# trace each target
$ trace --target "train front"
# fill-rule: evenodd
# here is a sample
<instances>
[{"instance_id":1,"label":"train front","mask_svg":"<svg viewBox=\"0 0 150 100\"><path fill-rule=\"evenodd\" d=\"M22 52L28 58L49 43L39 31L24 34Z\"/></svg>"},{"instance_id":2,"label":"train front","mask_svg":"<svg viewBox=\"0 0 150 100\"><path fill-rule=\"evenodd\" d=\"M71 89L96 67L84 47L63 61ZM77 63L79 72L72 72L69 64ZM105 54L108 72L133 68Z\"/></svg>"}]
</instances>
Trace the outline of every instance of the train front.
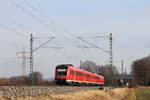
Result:
<instances>
[{"instance_id":1,"label":"train front","mask_svg":"<svg viewBox=\"0 0 150 100\"><path fill-rule=\"evenodd\" d=\"M66 84L66 79L67 73L68 65L58 65L57 67L56 65L55 74L55 78L56 84L62 85Z\"/></svg>"}]
</instances>

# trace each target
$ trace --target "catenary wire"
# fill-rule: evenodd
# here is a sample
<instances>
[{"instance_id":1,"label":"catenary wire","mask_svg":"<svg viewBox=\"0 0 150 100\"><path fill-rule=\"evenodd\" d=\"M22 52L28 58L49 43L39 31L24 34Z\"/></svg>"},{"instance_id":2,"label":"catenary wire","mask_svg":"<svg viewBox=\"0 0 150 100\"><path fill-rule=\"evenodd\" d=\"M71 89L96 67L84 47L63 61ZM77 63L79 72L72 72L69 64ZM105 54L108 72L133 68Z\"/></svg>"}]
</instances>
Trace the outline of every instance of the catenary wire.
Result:
<instances>
[{"instance_id":1,"label":"catenary wire","mask_svg":"<svg viewBox=\"0 0 150 100\"><path fill-rule=\"evenodd\" d=\"M44 21L35 15L33 14L32 13L21 6L14 1L13 0L9 0L12 4L19 8L31 16L44 25L48 28L52 30L56 33L57 33L57 31ZM32 9L36 10L36 9L32 7ZM73 41L71 40L69 43L71 43ZM64 37L61 33L60 35L62 35ZM29 3L28 4L29 6ZM30 4L30 6L31 6L31 5Z\"/></svg>"},{"instance_id":2,"label":"catenary wire","mask_svg":"<svg viewBox=\"0 0 150 100\"><path fill-rule=\"evenodd\" d=\"M44 15L44 14L35 7L29 2L27 0L23 0L31 9L39 13L40 15L41 16L45 19L50 20L45 16ZM71 34L74 38L75 34L74 34L71 32L70 32L59 25L57 24L52 20L52 24L56 26L57 28L58 29L63 31L64 32L69 34L70 35L69 33L71 33ZM77 37L77 36L76 35L76 37ZM75 45L75 47L76 47L76 46Z\"/></svg>"}]
</instances>

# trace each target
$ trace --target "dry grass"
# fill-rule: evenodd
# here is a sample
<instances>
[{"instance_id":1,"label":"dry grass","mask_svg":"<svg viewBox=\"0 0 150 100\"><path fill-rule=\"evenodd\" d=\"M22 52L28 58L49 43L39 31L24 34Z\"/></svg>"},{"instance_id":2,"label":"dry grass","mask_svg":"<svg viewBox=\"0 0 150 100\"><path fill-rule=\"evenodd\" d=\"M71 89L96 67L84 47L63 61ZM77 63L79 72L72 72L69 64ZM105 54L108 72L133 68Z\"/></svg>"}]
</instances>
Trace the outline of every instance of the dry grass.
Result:
<instances>
[{"instance_id":1,"label":"dry grass","mask_svg":"<svg viewBox=\"0 0 150 100\"><path fill-rule=\"evenodd\" d=\"M136 100L136 96L135 91L134 89L131 89L131 92L128 98L128 100Z\"/></svg>"},{"instance_id":2,"label":"dry grass","mask_svg":"<svg viewBox=\"0 0 150 100\"><path fill-rule=\"evenodd\" d=\"M135 88L135 95L137 99L138 100L150 100L150 87L138 87L140 88Z\"/></svg>"},{"instance_id":3,"label":"dry grass","mask_svg":"<svg viewBox=\"0 0 150 100\"><path fill-rule=\"evenodd\" d=\"M83 91L71 93L61 94L53 94L34 97L21 97L17 98L5 99L0 99L1 100L121 100L127 93L128 89L124 89L126 88L122 89L115 89L111 91L106 91L108 92L97 90Z\"/></svg>"}]
</instances>

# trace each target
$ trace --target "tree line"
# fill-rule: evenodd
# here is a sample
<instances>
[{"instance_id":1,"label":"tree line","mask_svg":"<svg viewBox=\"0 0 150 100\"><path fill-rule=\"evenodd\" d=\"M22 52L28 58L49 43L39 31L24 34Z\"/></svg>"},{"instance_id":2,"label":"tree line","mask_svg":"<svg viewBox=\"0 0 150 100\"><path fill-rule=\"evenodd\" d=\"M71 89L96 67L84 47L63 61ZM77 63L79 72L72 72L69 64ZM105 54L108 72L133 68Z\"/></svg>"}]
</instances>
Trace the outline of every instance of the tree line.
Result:
<instances>
[{"instance_id":1,"label":"tree line","mask_svg":"<svg viewBox=\"0 0 150 100\"><path fill-rule=\"evenodd\" d=\"M150 85L150 56L148 56L140 59L134 60L131 66L131 74L134 78L135 83L138 85L142 85L146 86ZM112 79L117 76L120 75L116 67L115 66L103 65L99 65L92 61L85 61L80 64L80 68L91 72L94 73L101 75L103 75L105 79L105 84L107 85L111 85ZM14 85L12 86L19 85L31 85L30 75L26 76L13 76L9 78L0 78L0 86L9 86ZM55 85L54 82L50 82L46 80L43 79L43 77L42 73L38 72L34 72L33 74L34 78L34 85Z\"/></svg>"},{"instance_id":2,"label":"tree line","mask_svg":"<svg viewBox=\"0 0 150 100\"><path fill-rule=\"evenodd\" d=\"M136 85L134 84L145 86L150 86L150 56L145 56L147 57L144 57L140 59L138 59L132 62L131 69L131 73L130 73L133 77L134 86ZM116 67L115 66L103 65L98 65L94 62L90 61L86 61L82 63L81 62L80 68L91 72L96 73L100 75L103 75L105 79L105 84L107 85L111 84L113 78L114 78L120 75Z\"/></svg>"},{"instance_id":3,"label":"tree line","mask_svg":"<svg viewBox=\"0 0 150 100\"><path fill-rule=\"evenodd\" d=\"M7 78L0 78L0 86L18 86L27 85L31 85L30 75L26 76L14 76ZM48 81L43 79L43 77L42 73L38 72L33 72L33 76L34 78L33 79L35 84L33 85L50 85L53 84Z\"/></svg>"},{"instance_id":4,"label":"tree line","mask_svg":"<svg viewBox=\"0 0 150 100\"><path fill-rule=\"evenodd\" d=\"M131 67L132 71L131 72L134 77L135 82L139 85L143 85L146 86L150 85L150 56L146 56L148 57L144 57L140 59L136 60L133 62Z\"/></svg>"},{"instance_id":5,"label":"tree line","mask_svg":"<svg viewBox=\"0 0 150 100\"><path fill-rule=\"evenodd\" d=\"M105 66L98 65L94 62L90 61L86 61L82 63L81 62L80 68L91 72L94 73L98 73L96 74L103 75L105 78L105 83L106 85L110 85L113 78L116 74L120 74L119 73L116 67L115 66L103 65ZM20 85L18 86L25 85L31 85L30 75L26 76L13 76L9 78L0 78L0 86L16 86ZM34 85L55 85L55 82L53 81L49 82L49 81L43 79L43 77L42 73L38 72L33 72Z\"/></svg>"},{"instance_id":6,"label":"tree line","mask_svg":"<svg viewBox=\"0 0 150 100\"><path fill-rule=\"evenodd\" d=\"M112 80L115 76L119 75L119 73L116 67L115 66L105 65L99 65L92 61L86 61L80 64L80 68L87 71L101 75L103 75L105 79L105 85L111 85L112 84Z\"/></svg>"}]
</instances>

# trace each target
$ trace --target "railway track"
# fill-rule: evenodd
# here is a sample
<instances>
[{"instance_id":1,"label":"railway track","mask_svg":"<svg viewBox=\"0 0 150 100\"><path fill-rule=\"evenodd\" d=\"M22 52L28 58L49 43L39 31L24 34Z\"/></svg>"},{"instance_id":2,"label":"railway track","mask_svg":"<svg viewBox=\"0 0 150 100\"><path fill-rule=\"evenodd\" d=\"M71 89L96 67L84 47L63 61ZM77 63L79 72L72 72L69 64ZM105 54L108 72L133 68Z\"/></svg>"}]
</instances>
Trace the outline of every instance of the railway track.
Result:
<instances>
[{"instance_id":1,"label":"railway track","mask_svg":"<svg viewBox=\"0 0 150 100\"><path fill-rule=\"evenodd\" d=\"M40 95L55 94L63 93L72 92L79 91L94 90L98 90L99 88L100 87L84 86L0 86L0 97L4 97L8 98L15 97L34 96Z\"/></svg>"}]
</instances>

